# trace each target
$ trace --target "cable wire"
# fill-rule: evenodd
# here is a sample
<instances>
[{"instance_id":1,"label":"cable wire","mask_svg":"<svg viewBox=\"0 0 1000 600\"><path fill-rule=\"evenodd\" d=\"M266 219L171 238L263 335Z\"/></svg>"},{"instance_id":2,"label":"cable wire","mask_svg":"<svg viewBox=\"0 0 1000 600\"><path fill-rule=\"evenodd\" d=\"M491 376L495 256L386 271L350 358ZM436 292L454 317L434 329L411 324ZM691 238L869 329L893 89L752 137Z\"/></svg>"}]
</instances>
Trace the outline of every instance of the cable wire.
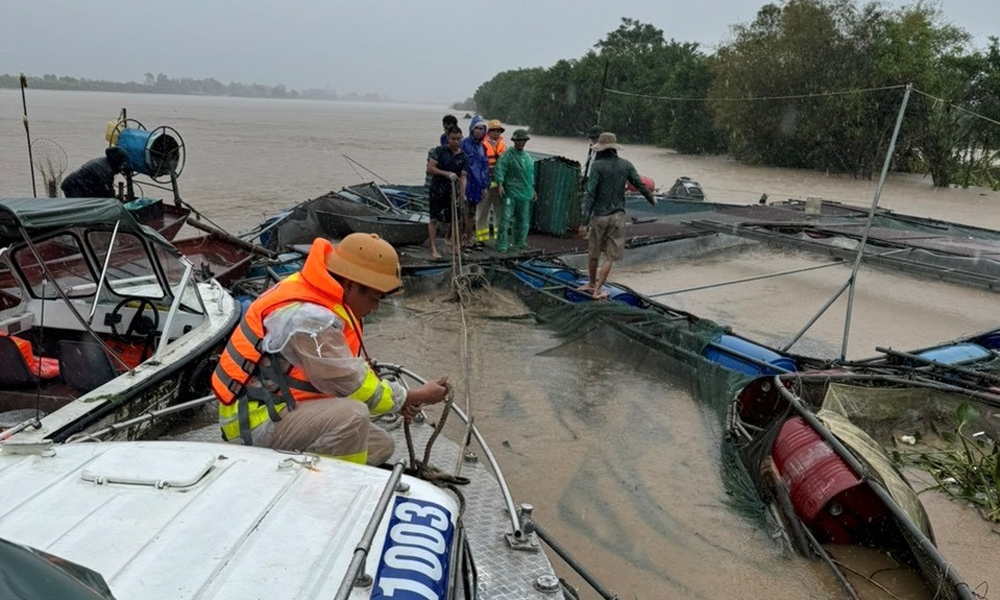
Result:
<instances>
[{"instance_id":1,"label":"cable wire","mask_svg":"<svg viewBox=\"0 0 1000 600\"><path fill-rule=\"evenodd\" d=\"M603 91L614 94L632 97L659 100L682 101L698 102L703 101L764 101L794 99L813 98L885 91L906 88L905 84L872 88L863 88L816 93L773 96L747 97L721 97L717 98L703 97L678 97L641 94L607 88Z\"/></svg>"}]
</instances>

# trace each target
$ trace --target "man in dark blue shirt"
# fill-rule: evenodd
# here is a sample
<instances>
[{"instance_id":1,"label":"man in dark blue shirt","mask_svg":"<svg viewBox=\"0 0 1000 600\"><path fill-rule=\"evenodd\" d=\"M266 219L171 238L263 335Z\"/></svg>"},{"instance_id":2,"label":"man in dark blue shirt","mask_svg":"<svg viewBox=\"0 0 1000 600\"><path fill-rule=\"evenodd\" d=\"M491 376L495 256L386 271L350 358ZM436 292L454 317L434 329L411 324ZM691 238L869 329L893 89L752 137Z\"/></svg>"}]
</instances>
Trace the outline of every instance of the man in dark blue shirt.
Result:
<instances>
[{"instance_id":1,"label":"man in dark blue shirt","mask_svg":"<svg viewBox=\"0 0 1000 600\"><path fill-rule=\"evenodd\" d=\"M467 160L461 149L462 130L455 125L447 130L447 145L436 148L428 162L426 172L432 176L429 192L430 218L429 231L431 259L442 258L436 247L437 222L449 224L446 238L452 240L453 252L460 251L462 240L452 239L458 237L457 232L462 230L461 225L465 218L465 189L467 178ZM452 214L454 208L458 213L458 223L453 223Z\"/></svg>"}]
</instances>

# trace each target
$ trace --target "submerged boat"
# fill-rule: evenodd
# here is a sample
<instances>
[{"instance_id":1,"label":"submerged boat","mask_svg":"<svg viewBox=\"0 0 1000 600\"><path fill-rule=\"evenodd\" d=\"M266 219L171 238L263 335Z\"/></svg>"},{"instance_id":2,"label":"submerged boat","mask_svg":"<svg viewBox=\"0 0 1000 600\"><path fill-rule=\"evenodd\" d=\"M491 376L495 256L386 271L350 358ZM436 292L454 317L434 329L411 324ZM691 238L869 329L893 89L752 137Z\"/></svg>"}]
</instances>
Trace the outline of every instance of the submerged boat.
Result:
<instances>
[{"instance_id":1,"label":"submerged boat","mask_svg":"<svg viewBox=\"0 0 1000 600\"><path fill-rule=\"evenodd\" d=\"M376 234L394 246L419 245L427 241L429 235L428 222L425 216L415 215L408 219L391 216L376 215L372 216L355 216L343 215L342 219L351 230L351 232L370 233Z\"/></svg>"},{"instance_id":2,"label":"submerged boat","mask_svg":"<svg viewBox=\"0 0 1000 600\"><path fill-rule=\"evenodd\" d=\"M33 410L37 415L18 432L0 433L6 444L63 441L72 436L191 397L203 395L213 356L236 324L239 309L230 294L216 281L196 282L196 267L156 232L139 224L117 199L0 199L0 390L0 413L21 409Z\"/></svg>"},{"instance_id":3,"label":"submerged boat","mask_svg":"<svg viewBox=\"0 0 1000 600\"><path fill-rule=\"evenodd\" d=\"M369 183L346 187L306 201L271 218L260 226L258 235L261 245L272 251L281 252L296 245L307 244L317 237L322 236L334 239L340 239L354 231L367 231L366 227L372 227L370 222L356 220L360 217L380 217L412 223L422 223L425 230L429 220L426 207L415 193L408 191L407 186L387 187ZM394 235L405 228L400 241L390 243L402 245L417 237L415 228L406 228L404 223L400 228L385 228L389 234Z\"/></svg>"},{"instance_id":4,"label":"submerged boat","mask_svg":"<svg viewBox=\"0 0 1000 600\"><path fill-rule=\"evenodd\" d=\"M592 294L579 290L588 280L587 276L565 264L545 259L534 259L505 267L493 274L503 282L512 285L526 305L542 319L569 322L576 328L608 327L627 339L638 342L653 350L668 353L682 341L690 343L698 355L723 367L747 375L756 375L794 372L803 368L818 368L826 366L826 362L773 349L734 333L730 329L682 310L667 306L624 285L607 283L601 288L607 300L595 300ZM566 307L575 307L577 311L565 311Z\"/></svg>"},{"instance_id":5,"label":"submerged boat","mask_svg":"<svg viewBox=\"0 0 1000 600\"><path fill-rule=\"evenodd\" d=\"M39 598L53 577L21 581L18 574L29 572L3 560L3 539L35 557L35 571L87 572L86 582L92 589L107 589L104 598L157 600L264 598L308 600L360 598L484 599L546 599L567 593L541 546L529 505L515 506L493 454L471 423L466 429L481 455L437 435L435 427L419 419L404 429L400 423L383 423L398 443L391 471L312 455L189 439L165 441L79 443L0 450L0 596L8 582L20 582L13 599ZM383 375L422 381L400 365L379 365ZM426 447L407 449L403 435ZM440 422L450 413L467 418L452 405Z\"/></svg>"}]
</instances>

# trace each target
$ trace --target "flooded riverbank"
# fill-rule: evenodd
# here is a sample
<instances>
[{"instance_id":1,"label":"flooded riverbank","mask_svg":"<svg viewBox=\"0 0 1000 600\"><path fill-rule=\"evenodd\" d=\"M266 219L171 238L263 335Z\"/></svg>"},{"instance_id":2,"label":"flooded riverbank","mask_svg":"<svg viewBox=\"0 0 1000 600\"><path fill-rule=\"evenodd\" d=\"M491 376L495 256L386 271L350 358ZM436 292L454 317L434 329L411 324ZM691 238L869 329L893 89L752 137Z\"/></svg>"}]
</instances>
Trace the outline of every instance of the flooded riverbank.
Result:
<instances>
[{"instance_id":1,"label":"flooded riverbank","mask_svg":"<svg viewBox=\"0 0 1000 600\"><path fill-rule=\"evenodd\" d=\"M539 521L623 598L694 597L840 598L843 594L821 566L780 557L766 532L734 512L728 505L718 466L720 431L715 415L692 399L686 383L664 372L655 361L625 354L612 356L587 340L566 343L530 319L515 318L527 312L512 296L496 289L485 306L472 309L468 325L469 386L476 422L498 453L518 501L535 503ZM441 107L52 92L28 94L33 136L55 138L67 151L71 169L104 152L103 127L124 106L149 127L171 125L184 136L189 160L179 183L183 197L212 219L233 231L248 229L268 215L326 191L372 178L371 173L355 173L341 155L347 154L390 182L420 182L427 147L438 138ZM994 294L862 269L848 356L872 356L876 344L909 349L997 326ZM847 267L835 267L798 275L665 297L664 302L731 326L737 331L777 346L789 340L845 280ZM627 147L621 152L663 188L683 174L699 180L712 200L753 203L765 192L772 198L816 196L867 207L875 183L815 173L742 166L721 157L683 157L655 147ZM443 291L389 300L366 327L366 344L376 358L401 363L428 377L446 373L465 384L460 313ZM616 268L611 278L645 292L669 291L819 263L822 259L795 253L753 252ZM899 211L1000 229L1000 195L985 190L935 189L921 177L893 176L885 187L881 206ZM923 494L943 551L973 587L995 577L994 559L1000 540L979 517L931 492ZM8 196L31 195L17 92L0 90L0 192ZM838 302L793 350L835 356L841 345L845 308ZM528 149L585 159L586 141L533 136Z\"/></svg>"}]
</instances>

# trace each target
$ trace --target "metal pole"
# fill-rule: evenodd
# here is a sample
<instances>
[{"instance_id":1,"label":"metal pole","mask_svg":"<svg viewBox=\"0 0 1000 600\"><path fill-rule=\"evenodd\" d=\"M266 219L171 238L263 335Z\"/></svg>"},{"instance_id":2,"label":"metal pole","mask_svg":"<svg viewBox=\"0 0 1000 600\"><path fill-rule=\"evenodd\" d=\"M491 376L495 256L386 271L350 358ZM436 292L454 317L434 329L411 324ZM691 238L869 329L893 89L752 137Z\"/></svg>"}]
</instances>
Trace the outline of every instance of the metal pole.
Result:
<instances>
[{"instance_id":1,"label":"metal pole","mask_svg":"<svg viewBox=\"0 0 1000 600\"><path fill-rule=\"evenodd\" d=\"M390 182L384 178L356 160L345 154L342 154L342 157L347 161L363 169L380 180L385 184L389 184Z\"/></svg>"},{"instance_id":2,"label":"metal pole","mask_svg":"<svg viewBox=\"0 0 1000 600\"><path fill-rule=\"evenodd\" d=\"M898 351L888 348L877 346L875 351L894 356L903 358L917 362L943 370L962 374L981 379L995 383L1000 383L1000 376L995 375L985 371L980 371L955 364L944 363L918 355L906 352Z\"/></svg>"},{"instance_id":3,"label":"metal pole","mask_svg":"<svg viewBox=\"0 0 1000 600\"><path fill-rule=\"evenodd\" d=\"M114 246L121 221L117 220L115 225L109 242L107 252L98 281L94 297L94 302L91 308L87 321L88 325L92 324L96 311L97 306L101 297L101 293L108 270L110 261L114 248Z\"/></svg>"},{"instance_id":4,"label":"metal pole","mask_svg":"<svg viewBox=\"0 0 1000 600\"><path fill-rule=\"evenodd\" d=\"M969 398L973 398L979 403L996 408L1000 408L1000 395L993 394L964 387L945 383L932 379L921 377L922 372L914 369L919 374L912 378L907 378L903 375L890 375L859 373L831 373L811 374L807 372L800 372L790 376L796 380L807 381L857 381L865 383L876 381L897 384L903 386L923 388L946 392L952 392Z\"/></svg>"},{"instance_id":5,"label":"metal pole","mask_svg":"<svg viewBox=\"0 0 1000 600\"><path fill-rule=\"evenodd\" d=\"M785 275L793 274L840 265L843 261L838 259L834 262L789 270L750 277L722 282L715 283L677 290L649 294L645 294L646 297L652 298L718 287L760 280Z\"/></svg>"},{"instance_id":6,"label":"metal pole","mask_svg":"<svg viewBox=\"0 0 1000 600\"><path fill-rule=\"evenodd\" d=\"M592 575L581 565L577 562L573 556L553 539L542 527L535 522L534 527L535 533L551 548L603 598L607 600L617 600L618 596L606 588Z\"/></svg>"},{"instance_id":7,"label":"metal pole","mask_svg":"<svg viewBox=\"0 0 1000 600\"><path fill-rule=\"evenodd\" d=\"M31 140L28 115L27 111L25 89L27 85L26 77L23 72L20 75L20 84L22 100L23 114L23 122L26 134L28 148L29 162L29 169L31 176L33 197L37 198L36 182L35 178L33 162L33 155L31 145Z\"/></svg>"},{"instance_id":8,"label":"metal pole","mask_svg":"<svg viewBox=\"0 0 1000 600\"><path fill-rule=\"evenodd\" d=\"M599 94L595 125L600 125L601 116L604 93L609 67L609 60L606 60L605 63ZM589 169L594 155L593 148L593 144L589 146L587 157L580 182L581 193L586 191L587 182L589 174Z\"/></svg>"},{"instance_id":9,"label":"metal pole","mask_svg":"<svg viewBox=\"0 0 1000 600\"><path fill-rule=\"evenodd\" d=\"M827 302L805 325L786 345L781 348L781 352L785 352L805 334L811 327L832 305L843 293L851 283L850 279L841 286L841 287Z\"/></svg>"},{"instance_id":10,"label":"metal pole","mask_svg":"<svg viewBox=\"0 0 1000 600\"><path fill-rule=\"evenodd\" d=\"M116 423L92 433L81 433L70 436L64 443L70 443L97 440L105 435L117 432L132 426L156 419L160 417L174 414L179 412L215 401L215 394L173 405L163 409L151 411L132 419Z\"/></svg>"},{"instance_id":11,"label":"metal pole","mask_svg":"<svg viewBox=\"0 0 1000 600\"><path fill-rule=\"evenodd\" d=\"M830 430L826 428L812 411L806 408L798 397L784 386L780 376L775 376L774 382L780 394L809 425L834 451L869 488L888 509L903 531L915 540L936 568L944 575L943 579L950 584L958 597L964 600L974 600L968 585L957 573L955 569L942 555L930 540L901 509L880 481L871 476L871 469L860 462Z\"/></svg>"},{"instance_id":12,"label":"metal pole","mask_svg":"<svg viewBox=\"0 0 1000 600\"><path fill-rule=\"evenodd\" d=\"M374 539L377 530L400 481L404 467L403 462L398 462L394 466L360 541L357 545L345 576L335 596L335 600L347 600L350 596L356 582L364 573L366 559Z\"/></svg>"},{"instance_id":13,"label":"metal pole","mask_svg":"<svg viewBox=\"0 0 1000 600\"><path fill-rule=\"evenodd\" d=\"M497 460L479 431L471 422L471 420L459 407L452 403L451 410L468 426L468 430L476 440L483 452L496 478L502 494L514 535L522 531L517 509L505 478ZM414 372L400 365L376 360L373 364L375 368L384 368L407 376L420 384L427 383L424 379Z\"/></svg>"},{"instance_id":14,"label":"metal pole","mask_svg":"<svg viewBox=\"0 0 1000 600\"><path fill-rule=\"evenodd\" d=\"M901 127L905 111L912 88L912 84L907 84L897 117L889 148L887 150L879 180L877 185L867 219L864 231L857 253L849 281L850 287L845 318L845 324L840 358L845 361L849 337L856 279L876 209L878 205L882 188L884 184Z\"/></svg>"},{"instance_id":15,"label":"metal pole","mask_svg":"<svg viewBox=\"0 0 1000 600\"><path fill-rule=\"evenodd\" d=\"M605 89L606 89L606 82L608 74L610 61L606 59L603 72L597 108L595 125L599 125L601 120L602 107Z\"/></svg>"}]
</instances>

